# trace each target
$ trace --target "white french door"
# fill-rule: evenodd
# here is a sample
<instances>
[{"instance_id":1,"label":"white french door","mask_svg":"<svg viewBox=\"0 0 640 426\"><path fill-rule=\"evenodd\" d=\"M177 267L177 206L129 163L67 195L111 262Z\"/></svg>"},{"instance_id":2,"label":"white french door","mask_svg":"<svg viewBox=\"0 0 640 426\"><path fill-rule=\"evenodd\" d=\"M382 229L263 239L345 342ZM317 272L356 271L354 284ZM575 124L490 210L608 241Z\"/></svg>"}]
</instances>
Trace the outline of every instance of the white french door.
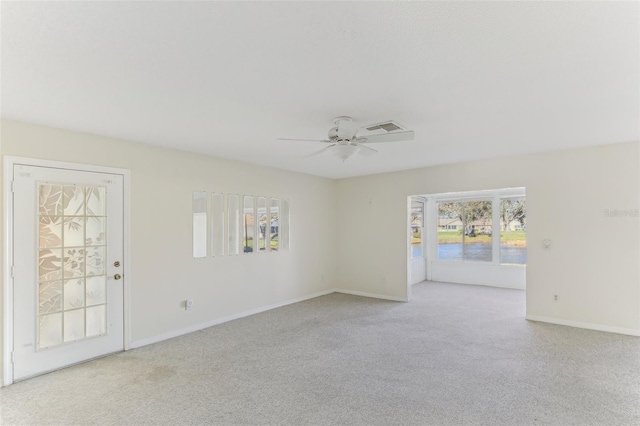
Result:
<instances>
[{"instance_id":1,"label":"white french door","mask_svg":"<svg viewBox=\"0 0 640 426\"><path fill-rule=\"evenodd\" d=\"M13 173L13 380L20 380L124 349L123 247L124 243L123 220L123 175L15 164Z\"/></svg>"}]
</instances>

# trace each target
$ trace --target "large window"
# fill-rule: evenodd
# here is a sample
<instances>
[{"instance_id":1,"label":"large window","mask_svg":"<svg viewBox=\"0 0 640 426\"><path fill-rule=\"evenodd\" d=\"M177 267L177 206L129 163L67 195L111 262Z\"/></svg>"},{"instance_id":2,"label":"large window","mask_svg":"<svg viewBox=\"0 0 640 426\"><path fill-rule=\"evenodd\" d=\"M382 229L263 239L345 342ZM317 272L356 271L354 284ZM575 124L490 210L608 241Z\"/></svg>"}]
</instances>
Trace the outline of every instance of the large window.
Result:
<instances>
[{"instance_id":1,"label":"large window","mask_svg":"<svg viewBox=\"0 0 640 426\"><path fill-rule=\"evenodd\" d=\"M495 264L526 265L526 203L523 191L507 190L499 191L482 191L481 195L471 194L461 194L460 198L452 198L447 193L447 198L435 196L437 208L437 260L491 262Z\"/></svg>"},{"instance_id":2,"label":"large window","mask_svg":"<svg viewBox=\"0 0 640 426\"><path fill-rule=\"evenodd\" d=\"M438 204L438 260L492 261L492 200L474 200L470 201L442 202Z\"/></svg>"}]
</instances>

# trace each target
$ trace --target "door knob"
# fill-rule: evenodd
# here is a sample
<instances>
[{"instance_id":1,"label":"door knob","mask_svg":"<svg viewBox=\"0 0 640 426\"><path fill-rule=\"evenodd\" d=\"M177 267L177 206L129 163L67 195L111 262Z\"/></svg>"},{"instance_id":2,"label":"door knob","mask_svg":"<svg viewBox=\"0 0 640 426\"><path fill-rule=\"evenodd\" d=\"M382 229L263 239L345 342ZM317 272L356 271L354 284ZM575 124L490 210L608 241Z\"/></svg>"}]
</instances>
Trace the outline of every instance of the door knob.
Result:
<instances>
[{"instance_id":1,"label":"door knob","mask_svg":"<svg viewBox=\"0 0 640 426\"><path fill-rule=\"evenodd\" d=\"M114 277L115 280L120 280L122 278L121 274L115 274Z\"/></svg>"}]
</instances>

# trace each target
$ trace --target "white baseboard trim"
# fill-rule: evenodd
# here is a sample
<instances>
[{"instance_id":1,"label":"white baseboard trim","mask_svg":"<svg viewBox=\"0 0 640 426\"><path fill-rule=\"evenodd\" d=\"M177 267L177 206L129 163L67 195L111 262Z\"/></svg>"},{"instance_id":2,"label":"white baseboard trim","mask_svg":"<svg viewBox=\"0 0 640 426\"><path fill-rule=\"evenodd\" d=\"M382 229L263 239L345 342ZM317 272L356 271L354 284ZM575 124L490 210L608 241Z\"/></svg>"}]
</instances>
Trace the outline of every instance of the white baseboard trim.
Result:
<instances>
[{"instance_id":1,"label":"white baseboard trim","mask_svg":"<svg viewBox=\"0 0 640 426\"><path fill-rule=\"evenodd\" d=\"M407 302L406 298L397 297L378 294L361 292L341 289L333 289L333 292L359 296L379 299L395 301L403 302Z\"/></svg>"},{"instance_id":2,"label":"white baseboard trim","mask_svg":"<svg viewBox=\"0 0 640 426\"><path fill-rule=\"evenodd\" d=\"M129 349L137 348L152 344L176 337L197 331L237 319L249 316L288 305L323 296L333 293L334 289L312 294L262 307L224 317L198 324L193 325L188 327L137 341L131 343Z\"/></svg>"},{"instance_id":3,"label":"white baseboard trim","mask_svg":"<svg viewBox=\"0 0 640 426\"><path fill-rule=\"evenodd\" d=\"M640 330L634 329L615 327L597 324L574 321L541 316L533 315L525 315L527 320L542 322L585 329L615 333L640 337Z\"/></svg>"}]
</instances>

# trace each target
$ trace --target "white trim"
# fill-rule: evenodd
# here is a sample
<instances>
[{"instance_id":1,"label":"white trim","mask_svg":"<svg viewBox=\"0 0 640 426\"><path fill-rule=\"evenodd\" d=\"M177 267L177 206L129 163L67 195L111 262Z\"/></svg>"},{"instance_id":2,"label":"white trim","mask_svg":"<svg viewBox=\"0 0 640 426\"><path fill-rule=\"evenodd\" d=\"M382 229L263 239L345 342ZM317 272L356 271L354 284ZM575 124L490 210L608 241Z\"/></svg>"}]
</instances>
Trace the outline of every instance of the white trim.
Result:
<instances>
[{"instance_id":1,"label":"white trim","mask_svg":"<svg viewBox=\"0 0 640 426\"><path fill-rule=\"evenodd\" d=\"M124 312L124 351L129 350L131 346L132 333L131 324L132 320L131 307L131 291L132 287L131 280L132 278L131 251L131 189L130 170L121 169L124 178L123 197L123 217L124 221L123 226L124 230L123 265L123 274L124 278L123 282Z\"/></svg>"},{"instance_id":2,"label":"white trim","mask_svg":"<svg viewBox=\"0 0 640 426\"><path fill-rule=\"evenodd\" d=\"M437 202L445 201L470 200L482 199L491 200L496 195L500 198L526 197L526 187L517 187L515 188L491 189L471 191L453 192L445 193L429 194L419 195L428 199L433 199Z\"/></svg>"},{"instance_id":3,"label":"white trim","mask_svg":"<svg viewBox=\"0 0 640 426\"><path fill-rule=\"evenodd\" d=\"M303 301L330 294L335 290L330 290L316 293L258 308L209 321L155 336L130 343L130 349L137 348L156 343L190 333L204 329L230 321L246 317L288 305L298 303Z\"/></svg>"},{"instance_id":4,"label":"white trim","mask_svg":"<svg viewBox=\"0 0 640 426\"><path fill-rule=\"evenodd\" d=\"M2 280L3 292L3 329L2 352L3 358L2 373L2 384L6 386L13 383L13 366L11 355L13 348L13 283L11 275L11 265L13 265L13 202L12 189L13 173L15 165L22 165L72 170L97 173L118 174L123 176L123 232L123 270L125 279L123 280L124 298L124 339L123 346L125 350L130 349L131 331L131 321L130 302L131 287L130 218L130 171L126 169L84 164L11 156L4 156L3 182L4 240L4 267Z\"/></svg>"},{"instance_id":5,"label":"white trim","mask_svg":"<svg viewBox=\"0 0 640 426\"><path fill-rule=\"evenodd\" d=\"M621 334L640 337L640 329L635 329L616 327L608 326L599 324L589 323L567 320L535 315L526 315L525 317L527 320L560 325L606 332Z\"/></svg>"},{"instance_id":6,"label":"white trim","mask_svg":"<svg viewBox=\"0 0 640 426\"><path fill-rule=\"evenodd\" d=\"M3 325L3 348L2 355L3 359L2 370L3 385L6 386L13 383L13 365L12 361L13 341L13 280L11 273L13 262L13 194L12 190L13 172L13 163L8 161L9 157L5 157L4 163L3 180L3 189L4 235L3 248L4 252L3 261Z\"/></svg>"},{"instance_id":7,"label":"white trim","mask_svg":"<svg viewBox=\"0 0 640 426\"><path fill-rule=\"evenodd\" d=\"M406 301L410 301L412 297L412 290L411 286L412 274L411 262L413 258L412 257L412 247L411 243L412 233L412 224L411 218L413 205L413 201L410 195L407 199L407 215L405 235L406 237L406 245L405 243L406 251L406 282L405 297ZM423 215L423 226L424 224L424 204L422 205Z\"/></svg>"},{"instance_id":8,"label":"white trim","mask_svg":"<svg viewBox=\"0 0 640 426\"><path fill-rule=\"evenodd\" d=\"M332 292L358 296L373 298L386 300L402 302L410 302L405 298L378 294L363 292L355 291L340 289L333 289Z\"/></svg>"}]
</instances>

